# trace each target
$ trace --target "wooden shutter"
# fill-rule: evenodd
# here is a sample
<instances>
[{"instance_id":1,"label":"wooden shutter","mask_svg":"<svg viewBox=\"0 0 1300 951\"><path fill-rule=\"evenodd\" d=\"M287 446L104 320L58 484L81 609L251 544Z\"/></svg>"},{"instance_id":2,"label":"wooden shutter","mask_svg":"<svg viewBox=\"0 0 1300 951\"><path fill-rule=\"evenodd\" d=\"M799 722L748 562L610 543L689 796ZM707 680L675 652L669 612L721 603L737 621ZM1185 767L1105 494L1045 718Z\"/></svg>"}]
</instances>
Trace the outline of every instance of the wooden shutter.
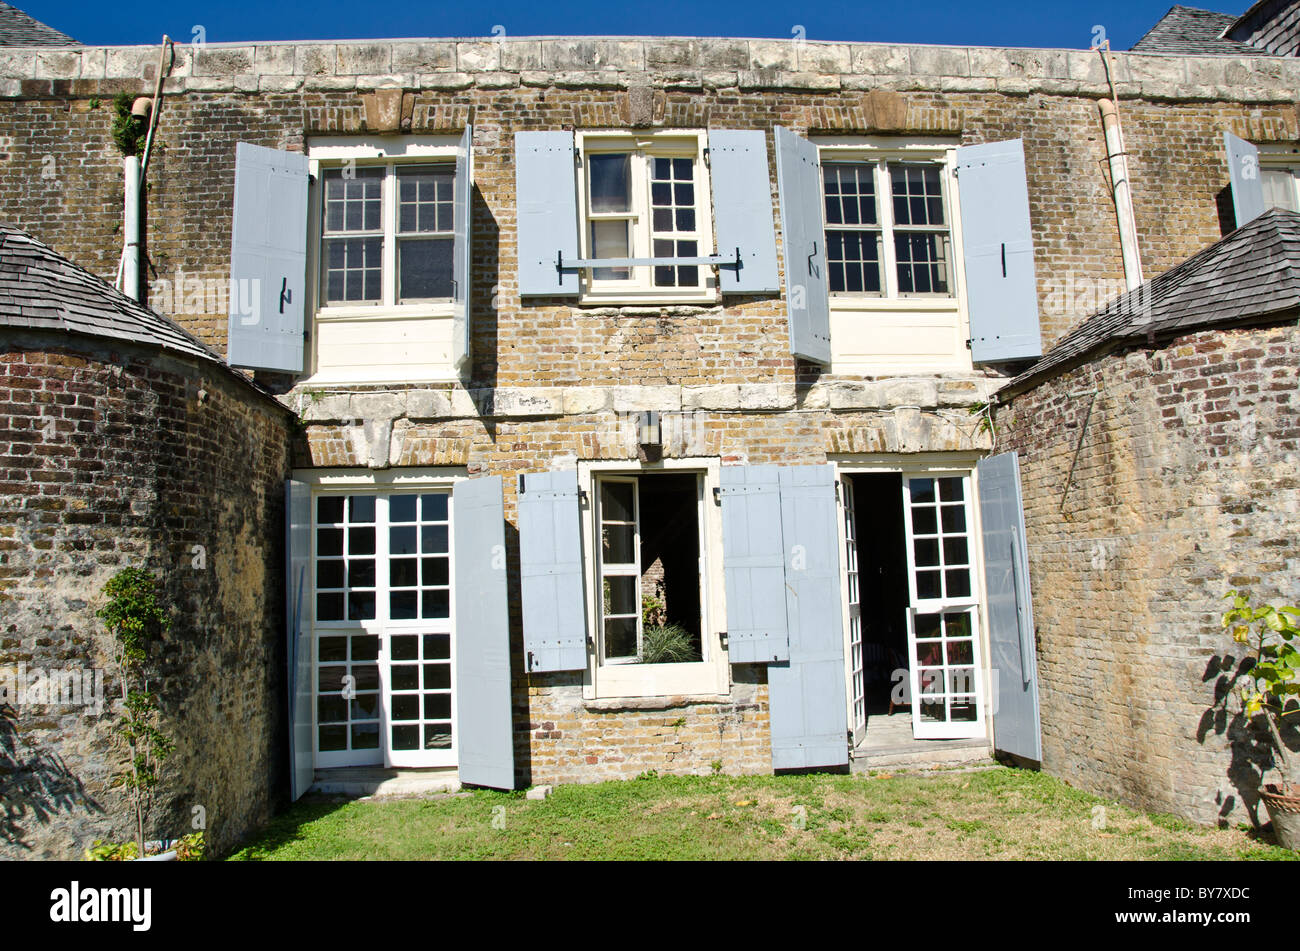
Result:
<instances>
[{"instance_id":1,"label":"wooden shutter","mask_svg":"<svg viewBox=\"0 0 1300 951\"><path fill-rule=\"evenodd\" d=\"M240 142L236 147L228 332L228 363L233 366L298 373L303 371L303 323L306 268L308 161L303 154L276 150Z\"/></svg>"},{"instance_id":2,"label":"wooden shutter","mask_svg":"<svg viewBox=\"0 0 1300 951\"><path fill-rule=\"evenodd\" d=\"M501 789L515 788L513 743L508 591L505 552L503 493L500 477L492 476L460 482L453 489L453 508L456 612L455 631L458 772L461 782Z\"/></svg>"},{"instance_id":3,"label":"wooden shutter","mask_svg":"<svg viewBox=\"0 0 1300 951\"><path fill-rule=\"evenodd\" d=\"M1265 211L1258 150L1253 144L1225 131L1224 135L1225 149L1228 164L1236 225L1239 228L1260 215Z\"/></svg>"},{"instance_id":4,"label":"wooden shutter","mask_svg":"<svg viewBox=\"0 0 1300 951\"><path fill-rule=\"evenodd\" d=\"M472 236L473 126L467 126L458 144L456 153L453 216L454 249L453 255L453 319L452 352L453 364L462 374L467 368L471 346L471 329L470 306L472 274Z\"/></svg>"},{"instance_id":5,"label":"wooden shutter","mask_svg":"<svg viewBox=\"0 0 1300 951\"><path fill-rule=\"evenodd\" d=\"M579 276L577 270L557 271L557 255L562 252L566 260L579 259L578 223L574 135L571 131L516 132L515 139L518 282L520 295L575 296L579 295Z\"/></svg>"},{"instance_id":6,"label":"wooden shutter","mask_svg":"<svg viewBox=\"0 0 1300 951\"><path fill-rule=\"evenodd\" d=\"M779 125L775 130L778 189L785 263L785 278L791 354L807 360L828 365L831 358L829 308L821 173L817 146Z\"/></svg>"},{"instance_id":7,"label":"wooden shutter","mask_svg":"<svg viewBox=\"0 0 1300 951\"><path fill-rule=\"evenodd\" d=\"M708 135L710 172L717 255L731 256L739 248L742 265L739 271L730 267L718 268L722 294L751 294L776 292L779 288L775 237L765 134L759 130L711 130Z\"/></svg>"},{"instance_id":8,"label":"wooden shutter","mask_svg":"<svg viewBox=\"0 0 1300 951\"><path fill-rule=\"evenodd\" d=\"M776 466L724 466L720 474L720 493L729 662L734 663L764 663L789 659L789 642L784 585L785 549L782 538L779 475Z\"/></svg>"},{"instance_id":9,"label":"wooden shutter","mask_svg":"<svg viewBox=\"0 0 1300 951\"><path fill-rule=\"evenodd\" d=\"M847 766L848 760L848 728L839 565L838 510L835 493L835 471L832 465L780 468L781 525L785 549L785 593L789 623L789 659L787 664L770 664L768 672L773 769Z\"/></svg>"},{"instance_id":10,"label":"wooden shutter","mask_svg":"<svg viewBox=\"0 0 1300 951\"><path fill-rule=\"evenodd\" d=\"M313 741L313 658L311 633L304 620L309 614L311 538L311 496L309 486L301 481L287 480L285 484L286 644L291 800L296 802L314 782Z\"/></svg>"},{"instance_id":11,"label":"wooden shutter","mask_svg":"<svg viewBox=\"0 0 1300 951\"><path fill-rule=\"evenodd\" d=\"M522 474L518 499L518 522L521 570L521 594L526 671L536 672L586 669L587 663L587 640L578 485L576 470Z\"/></svg>"},{"instance_id":12,"label":"wooden shutter","mask_svg":"<svg viewBox=\"0 0 1300 951\"><path fill-rule=\"evenodd\" d=\"M1035 641L1017 453L1009 452L986 458L978 464L979 494L983 541L991 669L994 673L994 702L993 723L995 748L1040 763L1041 747Z\"/></svg>"},{"instance_id":13,"label":"wooden shutter","mask_svg":"<svg viewBox=\"0 0 1300 951\"><path fill-rule=\"evenodd\" d=\"M959 148L956 152L957 188L960 202L965 282L970 326L972 358L976 364L1033 358L1042 354L1028 194L1022 141L1018 139Z\"/></svg>"}]
</instances>

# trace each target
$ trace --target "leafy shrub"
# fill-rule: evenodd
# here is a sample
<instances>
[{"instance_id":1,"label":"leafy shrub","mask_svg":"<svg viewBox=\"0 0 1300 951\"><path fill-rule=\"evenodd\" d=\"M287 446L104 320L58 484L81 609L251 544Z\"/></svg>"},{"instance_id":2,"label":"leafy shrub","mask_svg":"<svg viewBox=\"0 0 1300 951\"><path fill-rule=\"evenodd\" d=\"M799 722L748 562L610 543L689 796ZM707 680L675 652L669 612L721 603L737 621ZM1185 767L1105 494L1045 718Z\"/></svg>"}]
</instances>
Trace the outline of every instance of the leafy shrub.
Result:
<instances>
[{"instance_id":1,"label":"leafy shrub","mask_svg":"<svg viewBox=\"0 0 1300 951\"><path fill-rule=\"evenodd\" d=\"M644 663L678 663L698 661L700 657L687 630L677 624L659 624L645 627L643 631L642 646L640 661Z\"/></svg>"}]
</instances>

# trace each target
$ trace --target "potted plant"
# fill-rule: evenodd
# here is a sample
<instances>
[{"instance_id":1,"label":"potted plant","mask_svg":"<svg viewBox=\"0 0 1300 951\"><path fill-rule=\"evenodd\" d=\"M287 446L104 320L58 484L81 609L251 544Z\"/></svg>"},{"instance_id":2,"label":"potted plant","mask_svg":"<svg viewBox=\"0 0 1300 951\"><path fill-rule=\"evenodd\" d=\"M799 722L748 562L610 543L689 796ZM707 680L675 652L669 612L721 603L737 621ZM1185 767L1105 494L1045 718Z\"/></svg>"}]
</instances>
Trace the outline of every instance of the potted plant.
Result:
<instances>
[{"instance_id":1,"label":"potted plant","mask_svg":"<svg viewBox=\"0 0 1300 951\"><path fill-rule=\"evenodd\" d=\"M113 640L113 658L121 691L122 712L114 727L116 738L127 754L128 767L116 776L116 781L125 789L133 810L135 829L134 853L117 845L97 842L91 857L114 858L143 858L148 856L144 834L145 823L160 776L161 765L173 749L173 742L160 728L161 715L156 694L150 691L146 668L148 648L166 631L170 623L158 598L155 576L143 569L126 567L112 576L104 587L107 603L97 612ZM95 848L104 854L94 856Z\"/></svg>"},{"instance_id":2,"label":"potted plant","mask_svg":"<svg viewBox=\"0 0 1300 951\"><path fill-rule=\"evenodd\" d=\"M1294 606L1252 606L1249 594L1233 590L1224 597L1232 600L1232 607L1223 614L1223 626L1229 630L1235 642L1247 647L1248 653L1239 669L1237 687L1246 719L1262 718L1270 736L1274 761L1281 782L1265 785L1260 792L1279 844L1289 849L1300 850L1300 789L1282 733L1288 718L1300 715L1300 610Z\"/></svg>"}]
</instances>

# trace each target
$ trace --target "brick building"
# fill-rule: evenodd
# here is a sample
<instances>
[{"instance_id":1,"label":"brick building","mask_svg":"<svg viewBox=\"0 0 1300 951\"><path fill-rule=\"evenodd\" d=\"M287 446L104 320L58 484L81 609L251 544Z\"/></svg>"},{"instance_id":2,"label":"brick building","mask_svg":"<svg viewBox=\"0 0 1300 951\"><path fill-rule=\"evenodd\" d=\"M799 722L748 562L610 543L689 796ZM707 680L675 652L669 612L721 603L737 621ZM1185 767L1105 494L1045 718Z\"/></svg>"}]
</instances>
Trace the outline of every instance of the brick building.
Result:
<instances>
[{"instance_id":1,"label":"brick building","mask_svg":"<svg viewBox=\"0 0 1300 951\"><path fill-rule=\"evenodd\" d=\"M1268 743L1224 696L1235 675L1234 648L1219 621L1228 589L1249 589L1259 601L1297 603L1300 520L1296 494L1298 315L1300 304L1300 214L1273 208L1207 249L1110 304L998 393L998 444L1020 453L1042 692L1043 767L1081 787L1205 822L1244 814L1257 821L1260 772L1269 767Z\"/></svg>"},{"instance_id":2,"label":"brick building","mask_svg":"<svg viewBox=\"0 0 1300 951\"><path fill-rule=\"evenodd\" d=\"M455 770L462 782L502 787L670 773L845 767L902 717L909 742L959 740L1038 760L1038 718L1024 548L1013 457L990 457L989 396L1126 285L1097 101L1113 94L1098 52L745 40L741 39L501 39L179 46L166 58L157 147L149 168L139 287L144 299L271 390L296 414L286 495L288 640L293 796L344 768ZM1125 54L1112 58L1146 271L1160 273L1232 230L1226 131L1284 162L1300 135L1294 96L1300 65L1282 56ZM121 176L105 101L115 92L152 93L157 48L0 50L1 215L100 275L113 275L121 256ZM656 664L641 607L642 577L653 565L689 660ZM23 647L30 635L7 621L4 635Z\"/></svg>"}]
</instances>

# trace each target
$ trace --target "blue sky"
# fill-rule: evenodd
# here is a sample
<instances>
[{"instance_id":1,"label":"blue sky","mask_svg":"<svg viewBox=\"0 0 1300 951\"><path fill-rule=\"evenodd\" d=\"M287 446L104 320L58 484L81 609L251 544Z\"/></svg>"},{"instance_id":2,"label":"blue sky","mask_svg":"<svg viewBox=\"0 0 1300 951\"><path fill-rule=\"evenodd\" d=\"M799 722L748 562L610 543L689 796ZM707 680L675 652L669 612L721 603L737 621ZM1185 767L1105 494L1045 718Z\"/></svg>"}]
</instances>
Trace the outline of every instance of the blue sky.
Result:
<instances>
[{"instance_id":1,"label":"blue sky","mask_svg":"<svg viewBox=\"0 0 1300 951\"><path fill-rule=\"evenodd\" d=\"M1171 0L1095 0L1086 3L1051 0L1030 4L1000 0L978 3L955 0L856 0L820 0L814 3L786 3L762 0L740 3L663 0L635 3L624 0L495 0L457 3L435 2L330 0L285 4L239 0L168 0L119 0L111 4L96 0L17 0L15 6L87 44L156 44L164 32L187 43L202 25L208 42L395 37L489 36L498 25L509 35L676 35L790 38L800 25L808 39L1042 47L1088 48L1096 26L1103 26L1115 49L1127 49L1171 7ZM1212 5L1219 12L1240 13L1250 4L1237 0Z\"/></svg>"}]
</instances>

